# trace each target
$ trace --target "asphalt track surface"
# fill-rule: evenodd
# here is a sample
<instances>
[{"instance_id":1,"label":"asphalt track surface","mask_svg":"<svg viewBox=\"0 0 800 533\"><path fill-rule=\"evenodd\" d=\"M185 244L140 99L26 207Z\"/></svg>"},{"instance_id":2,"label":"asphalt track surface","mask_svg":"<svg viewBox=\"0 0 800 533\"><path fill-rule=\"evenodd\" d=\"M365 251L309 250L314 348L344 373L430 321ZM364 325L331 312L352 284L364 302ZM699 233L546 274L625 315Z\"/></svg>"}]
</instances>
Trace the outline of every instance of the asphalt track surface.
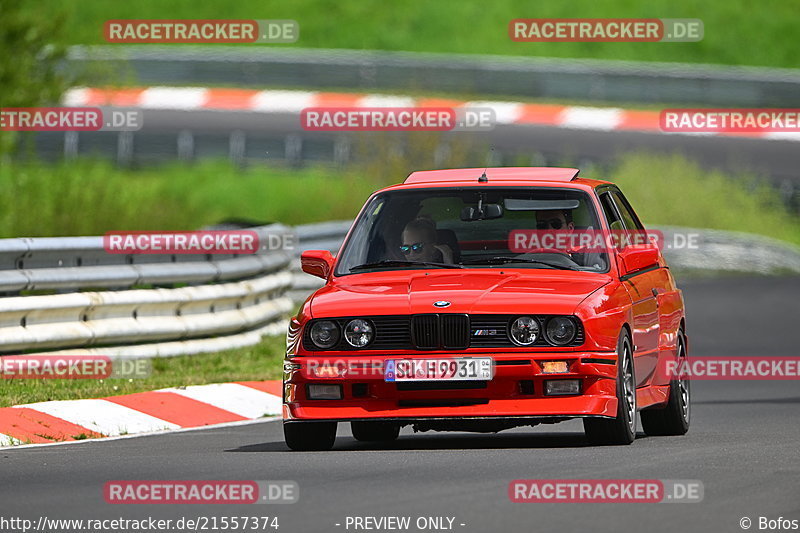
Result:
<instances>
[{"instance_id":1,"label":"asphalt track surface","mask_svg":"<svg viewBox=\"0 0 800 533\"><path fill-rule=\"evenodd\" d=\"M487 436L464 433L413 433L406 427L397 442L383 448L357 443L341 425L335 449L330 452L290 453L283 443L280 422L268 421L248 425L125 439L0 451L0 517L55 518L165 518L208 516L279 516L280 532L344 532L346 516L411 516L454 516L454 531L486 533L496 531L533 532L564 531L741 532L740 519L750 517L753 531L758 531L758 517L800 519L800 381L694 381L693 426L685 437L646 437L641 434L631 447L589 447L579 422L515 430ZM730 278L684 282L691 355L797 356L800 343L800 277L786 278ZM106 480L197 479L292 480L299 482L300 502L289 505L159 505L106 505L101 490ZM510 480L519 479L692 479L704 483L704 500L699 503L615 504L544 504L510 503L507 493Z\"/></svg>"}]
</instances>

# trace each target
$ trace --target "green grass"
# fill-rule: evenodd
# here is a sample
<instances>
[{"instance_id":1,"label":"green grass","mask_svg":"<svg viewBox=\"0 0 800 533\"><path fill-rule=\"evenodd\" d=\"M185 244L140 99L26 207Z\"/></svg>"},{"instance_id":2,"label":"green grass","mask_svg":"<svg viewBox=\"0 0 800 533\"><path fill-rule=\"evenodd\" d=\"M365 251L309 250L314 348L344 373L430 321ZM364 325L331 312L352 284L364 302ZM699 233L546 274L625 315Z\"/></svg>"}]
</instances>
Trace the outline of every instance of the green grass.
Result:
<instances>
[{"instance_id":1,"label":"green grass","mask_svg":"<svg viewBox=\"0 0 800 533\"><path fill-rule=\"evenodd\" d=\"M413 169L433 168L428 141L421 139L404 156L394 155L380 143L359 148L373 152L374 161L362 167L338 171L324 168L288 169L259 167L237 170L223 160L135 171L118 169L102 161L80 160L54 165L14 162L0 166L0 237L98 235L111 231L166 231L193 230L234 216L261 222L279 222L291 225L355 217L368 195L378 188L401 181ZM629 154L607 172L585 169L585 177L607 177L620 185L646 224L683 226L751 232L800 244L800 219L783 205L776 190L750 175L734 177L718 171L708 171L680 156ZM474 154L455 146L445 167L466 166Z\"/></svg>"},{"instance_id":2,"label":"green grass","mask_svg":"<svg viewBox=\"0 0 800 533\"><path fill-rule=\"evenodd\" d=\"M645 224L656 225L671 225L737 231L760 234L794 243L800 245L800 218L786 209L774 187L747 175L741 176L736 180L722 172L701 169L698 165L680 156L656 156L644 154L632 154L627 156L609 173L610 181L617 183L627 196Z\"/></svg>"},{"instance_id":3,"label":"green grass","mask_svg":"<svg viewBox=\"0 0 800 533\"><path fill-rule=\"evenodd\" d=\"M592 0L543 0L536 2L524 0L399 0L392 2L381 0L243 0L236 2L198 2L190 0L119 2L115 0L85 0L81 2L64 2L60 0L41 0L27 4L34 13L65 14L64 36L70 44L102 44L102 24L109 19L238 19L294 19L300 23L300 39L294 46L306 47L422 51L428 52L688 62L770 66L796 68L798 61L795 47L797 26L800 22L800 6L793 1L764 0L755 5L747 0L711 0L704 2L689 0L652 0L645 2L618 0L599 2ZM705 39L697 43L517 43L510 40L507 31L509 21L516 18L579 18L699 18L704 21ZM244 45L249 46L288 46L284 45Z\"/></svg>"},{"instance_id":4,"label":"green grass","mask_svg":"<svg viewBox=\"0 0 800 533\"><path fill-rule=\"evenodd\" d=\"M6 163L0 166L0 237L41 236L98 235L110 231L166 231L193 230L234 216L265 222L279 221L286 224L353 218L368 194L377 188L377 184L356 174L340 175L317 169L310 169L298 172L287 169L253 168L240 172L225 162L207 162L195 165L172 165L155 169L132 171L120 170L103 161L79 160L52 165L37 163Z\"/></svg>"},{"instance_id":5,"label":"green grass","mask_svg":"<svg viewBox=\"0 0 800 533\"><path fill-rule=\"evenodd\" d=\"M149 377L141 379L108 379L104 380L84 379L40 379L2 380L3 393L0 397L0 407L5 407L36 402L82 398L99 398L153 390L162 388L239 381L251 381L281 378L283 353L285 349L285 341L282 336L264 338L260 344L249 347L216 353L152 359L152 372Z\"/></svg>"}]
</instances>

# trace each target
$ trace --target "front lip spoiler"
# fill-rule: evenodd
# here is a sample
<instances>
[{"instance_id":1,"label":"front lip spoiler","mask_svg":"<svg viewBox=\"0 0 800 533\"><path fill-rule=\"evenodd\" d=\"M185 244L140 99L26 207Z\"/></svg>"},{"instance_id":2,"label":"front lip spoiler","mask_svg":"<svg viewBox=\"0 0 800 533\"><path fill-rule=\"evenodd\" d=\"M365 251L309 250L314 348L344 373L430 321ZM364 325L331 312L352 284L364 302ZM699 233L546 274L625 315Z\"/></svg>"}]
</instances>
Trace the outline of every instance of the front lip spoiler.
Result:
<instances>
[{"instance_id":1,"label":"front lip spoiler","mask_svg":"<svg viewBox=\"0 0 800 533\"><path fill-rule=\"evenodd\" d=\"M506 422L523 421L560 422L568 419L585 418L595 418L612 420L616 417L600 415L571 414L557 415L510 416L480 416L426 417L392 417L370 418L345 418L317 419L303 420L299 419L283 420L284 423L340 422L364 421L375 422L398 422L408 425L425 422L481 421L502 421Z\"/></svg>"}]
</instances>

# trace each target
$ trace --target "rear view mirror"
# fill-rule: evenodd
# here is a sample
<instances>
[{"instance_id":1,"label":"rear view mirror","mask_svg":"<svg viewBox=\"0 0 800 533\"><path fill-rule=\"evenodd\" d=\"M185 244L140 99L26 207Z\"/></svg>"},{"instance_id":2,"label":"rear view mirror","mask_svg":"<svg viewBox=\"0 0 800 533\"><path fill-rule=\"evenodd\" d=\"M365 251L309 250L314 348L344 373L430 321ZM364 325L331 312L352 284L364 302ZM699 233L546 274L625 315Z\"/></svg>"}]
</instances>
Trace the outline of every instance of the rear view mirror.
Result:
<instances>
[{"instance_id":1,"label":"rear view mirror","mask_svg":"<svg viewBox=\"0 0 800 533\"><path fill-rule=\"evenodd\" d=\"M468 206L462 209L461 214L461 221L471 221L491 219L501 218L503 215L503 209L501 205L489 203L490 204L484 204L479 207Z\"/></svg>"}]
</instances>

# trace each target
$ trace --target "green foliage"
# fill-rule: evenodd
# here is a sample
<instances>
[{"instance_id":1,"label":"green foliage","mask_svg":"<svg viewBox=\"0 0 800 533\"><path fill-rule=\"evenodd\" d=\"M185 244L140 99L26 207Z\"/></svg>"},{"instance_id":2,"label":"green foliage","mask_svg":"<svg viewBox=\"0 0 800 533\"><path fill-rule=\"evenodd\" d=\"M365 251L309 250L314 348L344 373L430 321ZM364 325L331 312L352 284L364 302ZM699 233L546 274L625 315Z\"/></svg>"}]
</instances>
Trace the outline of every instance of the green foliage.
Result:
<instances>
[{"instance_id":1,"label":"green foliage","mask_svg":"<svg viewBox=\"0 0 800 533\"><path fill-rule=\"evenodd\" d=\"M57 103L68 84L66 77L58 68L58 63L65 57L65 48L61 41L63 26L63 19L56 15L56 10L34 10L20 0L0 0L0 108L37 106ZM11 149L18 136L12 132L0 132L0 157Z\"/></svg>"},{"instance_id":2,"label":"green foliage","mask_svg":"<svg viewBox=\"0 0 800 533\"><path fill-rule=\"evenodd\" d=\"M295 19L300 24L300 39L295 45L257 45L261 46L395 50L452 53L710 63L797 68L796 37L800 14L800 4L793 0L763 0L755 4L749 0L650 0L643 2L628 0L541 0L534 2L527 0L242 0L235 2L198 2L194 0L139 0L135 2L121 2L117 0L84 0L76 3L59 0L39 0L28 7L37 13L49 13L57 9L68 10L67 35L73 44L103 44L101 28L107 19ZM596 42L516 43L508 37L508 23L515 18L698 18L704 20L704 40L697 43L600 43Z\"/></svg>"},{"instance_id":3,"label":"green foliage","mask_svg":"<svg viewBox=\"0 0 800 533\"><path fill-rule=\"evenodd\" d=\"M646 225L670 225L738 231L759 234L800 244L800 218L785 207L776 189L771 185L750 175L731 176L719 171L707 170L679 155L628 154L608 175L610 180L617 183L629 199Z\"/></svg>"},{"instance_id":4,"label":"green foliage","mask_svg":"<svg viewBox=\"0 0 800 533\"><path fill-rule=\"evenodd\" d=\"M412 169L434 168L431 155L420 148L408 151L408 158L384 153L377 143L374 162L337 171L317 166L298 170L255 166L241 171L224 161L208 161L191 165L178 164L136 171L119 169L106 162L80 159L55 165L15 162L0 166L0 237L96 235L115 230L162 231L192 230L230 218L245 218L260 222L281 222L289 225L354 218L370 193L384 186L402 181ZM770 236L800 244L800 220L783 205L776 189L748 175L730 176L718 171L707 171L685 157L629 153L605 173L584 169L584 177L604 177L619 183L646 224L673 225L741 231ZM470 154L455 146L443 167L462 167L472 163Z\"/></svg>"}]
</instances>

